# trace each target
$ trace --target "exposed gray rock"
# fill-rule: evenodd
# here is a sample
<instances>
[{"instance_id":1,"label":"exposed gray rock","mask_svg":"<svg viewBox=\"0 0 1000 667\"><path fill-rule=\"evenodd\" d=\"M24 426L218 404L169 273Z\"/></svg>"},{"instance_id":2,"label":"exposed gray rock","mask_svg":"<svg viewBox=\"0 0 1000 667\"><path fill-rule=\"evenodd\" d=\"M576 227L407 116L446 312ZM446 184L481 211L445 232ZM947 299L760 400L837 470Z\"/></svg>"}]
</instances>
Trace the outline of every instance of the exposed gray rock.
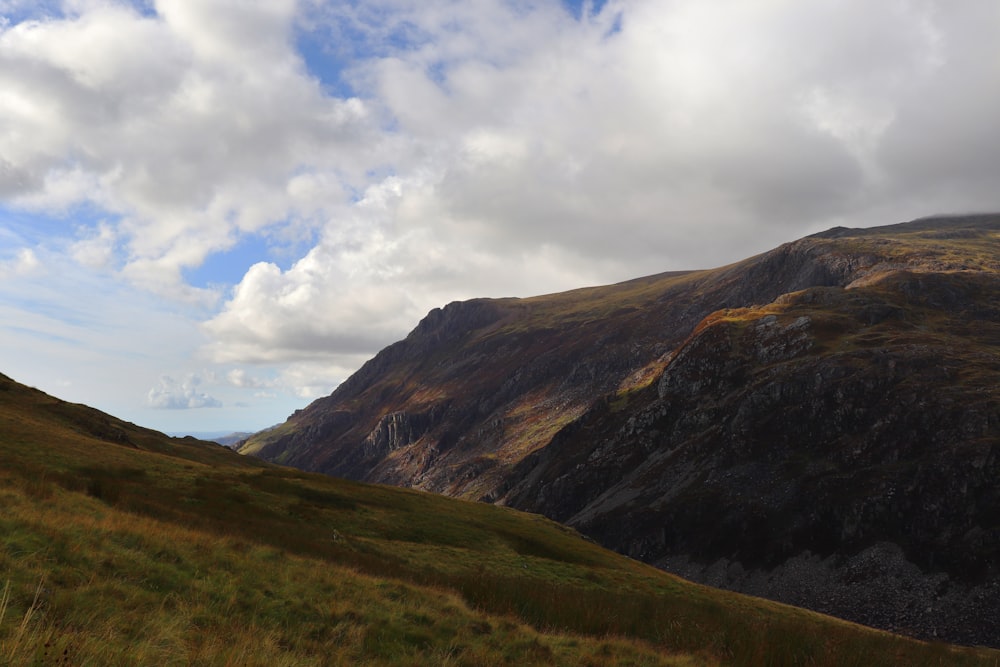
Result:
<instances>
[{"instance_id":1,"label":"exposed gray rock","mask_svg":"<svg viewBox=\"0 0 1000 667\"><path fill-rule=\"evenodd\" d=\"M781 601L869 625L929 640L941 640L946 637L953 642L975 645L990 643L996 637L983 629L1000 625L1000 587L995 580L981 583L957 581L943 571L926 572L908 559L897 544L879 542L855 554L822 556L804 550L771 569L745 569L740 562L722 558L709 563L696 563L681 555L664 557L654 564L683 577L717 587Z\"/></svg>"}]
</instances>

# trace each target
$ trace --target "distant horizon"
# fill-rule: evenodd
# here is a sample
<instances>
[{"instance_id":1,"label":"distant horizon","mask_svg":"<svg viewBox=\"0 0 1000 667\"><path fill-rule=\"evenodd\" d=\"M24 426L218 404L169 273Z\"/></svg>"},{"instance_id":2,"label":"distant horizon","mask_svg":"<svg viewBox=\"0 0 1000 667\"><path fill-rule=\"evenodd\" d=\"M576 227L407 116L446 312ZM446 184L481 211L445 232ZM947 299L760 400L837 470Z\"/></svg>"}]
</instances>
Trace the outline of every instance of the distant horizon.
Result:
<instances>
[{"instance_id":1,"label":"distant horizon","mask_svg":"<svg viewBox=\"0 0 1000 667\"><path fill-rule=\"evenodd\" d=\"M164 434L173 437L194 437L200 439L205 439L210 440L214 438L219 438L246 433L251 434L257 431L232 430L232 431L223 430L221 431L199 432L186 432L182 431L174 432L167 432Z\"/></svg>"},{"instance_id":2,"label":"distant horizon","mask_svg":"<svg viewBox=\"0 0 1000 667\"><path fill-rule=\"evenodd\" d=\"M219 0L5 0L0 9L0 371L25 384L162 432L218 432L233 424L256 432L331 391L385 346L403 338L431 309L468 298L542 295L673 271L719 267L831 227L871 227L926 217L933 211L999 210L1000 75L995 68L1000 7L996 2L772 3L624 0L478 0L230 3Z\"/></svg>"}]
</instances>

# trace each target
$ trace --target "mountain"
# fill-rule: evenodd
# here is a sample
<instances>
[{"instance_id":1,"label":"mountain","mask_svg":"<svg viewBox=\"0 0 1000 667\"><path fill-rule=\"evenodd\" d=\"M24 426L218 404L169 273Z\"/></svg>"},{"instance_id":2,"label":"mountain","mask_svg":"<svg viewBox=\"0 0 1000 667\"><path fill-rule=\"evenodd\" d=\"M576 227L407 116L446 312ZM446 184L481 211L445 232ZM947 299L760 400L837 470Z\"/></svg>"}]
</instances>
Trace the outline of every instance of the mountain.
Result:
<instances>
[{"instance_id":1,"label":"mountain","mask_svg":"<svg viewBox=\"0 0 1000 667\"><path fill-rule=\"evenodd\" d=\"M308 470L411 487L530 510L565 523L605 545L693 579L762 595L921 637L1000 647L1000 493L997 489L1000 437L1000 214L933 218L869 229L834 228L720 269L662 274L615 285L525 299L476 299L432 311L407 338L384 349L330 395L293 414L285 424L248 440L240 451Z\"/></svg>"},{"instance_id":2,"label":"mountain","mask_svg":"<svg viewBox=\"0 0 1000 667\"><path fill-rule=\"evenodd\" d=\"M208 438L206 438L219 444L229 447L236 447L241 442L254 434L251 432L233 432Z\"/></svg>"},{"instance_id":3,"label":"mountain","mask_svg":"<svg viewBox=\"0 0 1000 667\"><path fill-rule=\"evenodd\" d=\"M242 441L255 433L253 432L235 431L212 431L196 432L172 432L167 434L173 437L182 437L189 436L196 439L212 442L229 447L235 447Z\"/></svg>"},{"instance_id":4,"label":"mountain","mask_svg":"<svg viewBox=\"0 0 1000 667\"><path fill-rule=\"evenodd\" d=\"M0 658L3 665L147 665L151 664L326 665L777 665L994 665L999 652L922 643L783 605L692 584L599 547L566 528L536 515L397 488L362 484L271 465L192 438L170 438L81 405L66 403L0 375Z\"/></svg>"}]
</instances>

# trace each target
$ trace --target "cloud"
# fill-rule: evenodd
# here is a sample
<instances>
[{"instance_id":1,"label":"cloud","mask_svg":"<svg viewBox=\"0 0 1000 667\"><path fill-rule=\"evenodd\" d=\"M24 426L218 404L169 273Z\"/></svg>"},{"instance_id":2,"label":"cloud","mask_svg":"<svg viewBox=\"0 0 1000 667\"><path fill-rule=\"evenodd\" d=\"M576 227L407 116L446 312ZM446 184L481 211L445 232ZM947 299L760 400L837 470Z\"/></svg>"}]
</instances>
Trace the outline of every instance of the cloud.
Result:
<instances>
[{"instance_id":1,"label":"cloud","mask_svg":"<svg viewBox=\"0 0 1000 667\"><path fill-rule=\"evenodd\" d=\"M316 260L323 252L314 250L285 274L274 264L260 263L251 268L222 312L203 327L218 343L210 346L211 358L217 362L268 362L313 359L333 353L367 353L374 347L392 342L400 329L399 317L407 324L412 317L411 306L404 291L387 284L352 285L351 289L337 290L336 285L344 276L337 268L321 265Z\"/></svg>"},{"instance_id":2,"label":"cloud","mask_svg":"<svg viewBox=\"0 0 1000 667\"><path fill-rule=\"evenodd\" d=\"M886 210L909 216L924 189L893 182L896 174L920 171L949 152L932 130L940 115L927 110L925 127L917 127L915 99L935 99L933 91L945 86L955 99L993 97L975 90L995 76L986 61L959 56L969 48L992 49L985 33L971 47L958 43L984 16L945 20L934 3L775 3L611 2L579 22L555 5L511 5L483 0L471 3L374 3L328 6L325 21L371 40L368 59L354 63L353 80L371 108L393 121L394 170L348 206L330 207L318 245L287 271L267 262L253 266L215 317L205 324L211 358L220 362L272 363L371 352L406 333L430 307L469 296L537 293L676 268L705 268L834 224L887 222ZM972 123L947 123L970 137L992 136L995 125L963 106L956 120L975 115ZM1000 175L997 157L981 150L983 174ZM984 190L965 202L975 208L997 199Z\"/></svg>"},{"instance_id":3,"label":"cloud","mask_svg":"<svg viewBox=\"0 0 1000 667\"><path fill-rule=\"evenodd\" d=\"M262 380L247 373L246 369L239 368L231 370L226 376L226 380L233 386L243 388L255 388L271 386L271 383Z\"/></svg>"},{"instance_id":4,"label":"cloud","mask_svg":"<svg viewBox=\"0 0 1000 667\"><path fill-rule=\"evenodd\" d=\"M4 260L0 259L0 278L15 276L27 276L38 273L44 270L40 261L34 250L27 248L20 248L11 259Z\"/></svg>"},{"instance_id":5,"label":"cloud","mask_svg":"<svg viewBox=\"0 0 1000 667\"><path fill-rule=\"evenodd\" d=\"M896 116L878 147L878 155L888 175L889 191L893 197L913 197L929 206L943 207L935 210L967 210L998 209L996 191L998 156L990 147L1000 142L1000 128L993 120L1000 112L1000 79L995 66L1000 51L991 36L1000 21L1000 7L992 3L966 3L957 11L942 5L934 15L934 29L938 36L935 52L937 64L928 74L911 83L898 100Z\"/></svg>"},{"instance_id":6,"label":"cloud","mask_svg":"<svg viewBox=\"0 0 1000 667\"><path fill-rule=\"evenodd\" d=\"M340 355L335 361L315 360L283 364L276 384L288 391L300 400L310 400L329 393L367 360L368 355Z\"/></svg>"},{"instance_id":7,"label":"cloud","mask_svg":"<svg viewBox=\"0 0 1000 667\"><path fill-rule=\"evenodd\" d=\"M595 267L604 268L599 260L576 262L554 246L527 247L514 258L462 240L459 228L464 221L449 221L445 210L437 208L435 184L414 178L408 180L392 179L370 189L355 208L353 222L337 221L327 225L319 242L306 256L284 271L272 263L256 263L235 288L220 313L202 325L211 342L204 350L213 362L269 364L295 362L331 364L338 368L354 368L381 348L403 337L430 309L456 299L538 292L540 284L565 290L595 280ZM331 375L307 386L330 385Z\"/></svg>"},{"instance_id":8,"label":"cloud","mask_svg":"<svg viewBox=\"0 0 1000 667\"><path fill-rule=\"evenodd\" d=\"M68 241L47 244L77 265L183 303L163 306L201 324L187 344L205 362L227 368L220 391L288 390L304 397L328 391L381 347L404 336L429 309L460 298L538 294L669 270L718 266L829 226L886 224L938 212L998 209L1000 109L995 32L1000 10L995 2L817 0L806 2L608 0L575 17L562 3L485 0L242 3L231 0L162 0L153 4L80 0L0 25L0 197L11 209L66 219ZM264 247L294 247L295 256L254 256L238 284L205 290L185 280L210 256L234 248L250 234ZM8 246L35 248L35 238L21 233ZM9 12L30 12L29 3L7 1Z\"/></svg>"},{"instance_id":9,"label":"cloud","mask_svg":"<svg viewBox=\"0 0 1000 667\"><path fill-rule=\"evenodd\" d=\"M222 408L222 402L197 389L202 379L196 375L190 375L184 380L179 382L168 376L161 376L158 385L150 389L147 395L147 405L152 408L178 410L205 408Z\"/></svg>"},{"instance_id":10,"label":"cloud","mask_svg":"<svg viewBox=\"0 0 1000 667\"><path fill-rule=\"evenodd\" d=\"M164 0L156 4L156 14L145 14L124 3L80 2L60 17L17 23L0 30L0 195L29 210L66 211L76 204L95 203L121 220L115 226L123 248L124 275L143 288L184 298L199 294L182 288L182 268L199 266L208 254L232 247L240 234L290 224L314 214L313 202L301 200L295 182L308 172L332 182L350 181L359 158L373 143L366 105L358 99L327 98L290 45L295 2L234 3L223 0Z\"/></svg>"},{"instance_id":11,"label":"cloud","mask_svg":"<svg viewBox=\"0 0 1000 667\"><path fill-rule=\"evenodd\" d=\"M80 264L91 269L100 270L112 268L117 242L117 235L113 227L105 221L93 229L89 229L84 232L85 236L72 244L70 251L72 258Z\"/></svg>"}]
</instances>

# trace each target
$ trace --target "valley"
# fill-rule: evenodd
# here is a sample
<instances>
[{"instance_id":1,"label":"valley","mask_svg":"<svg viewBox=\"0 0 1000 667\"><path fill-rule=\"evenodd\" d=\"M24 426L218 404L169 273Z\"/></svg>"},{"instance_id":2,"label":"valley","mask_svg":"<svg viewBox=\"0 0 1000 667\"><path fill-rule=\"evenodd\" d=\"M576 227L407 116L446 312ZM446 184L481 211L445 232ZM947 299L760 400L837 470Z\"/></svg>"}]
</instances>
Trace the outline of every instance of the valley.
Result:
<instances>
[{"instance_id":1,"label":"valley","mask_svg":"<svg viewBox=\"0 0 1000 667\"><path fill-rule=\"evenodd\" d=\"M346 481L272 465L193 438L170 438L81 405L66 403L0 375L0 663L7 665L415 665L874 665L993 665L998 652L915 641L795 608L693 584L607 550L538 515L409 490Z\"/></svg>"}]
</instances>

